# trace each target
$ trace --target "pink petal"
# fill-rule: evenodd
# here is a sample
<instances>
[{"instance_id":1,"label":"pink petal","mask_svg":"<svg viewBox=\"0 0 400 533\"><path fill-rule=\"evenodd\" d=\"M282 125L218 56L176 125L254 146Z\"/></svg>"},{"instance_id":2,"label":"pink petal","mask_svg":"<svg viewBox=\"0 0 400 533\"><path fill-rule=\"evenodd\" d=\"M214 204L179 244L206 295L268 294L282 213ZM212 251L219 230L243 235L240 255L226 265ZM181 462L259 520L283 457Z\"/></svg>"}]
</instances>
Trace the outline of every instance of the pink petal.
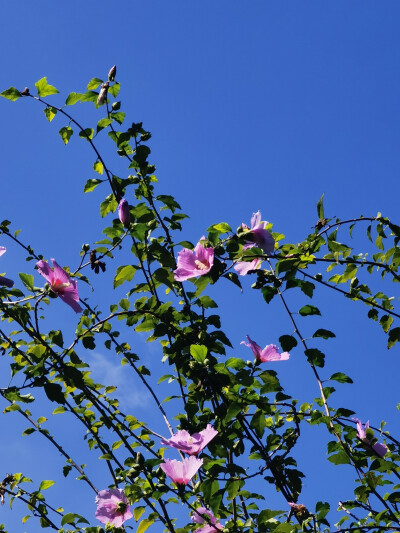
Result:
<instances>
[{"instance_id":1,"label":"pink petal","mask_svg":"<svg viewBox=\"0 0 400 533\"><path fill-rule=\"evenodd\" d=\"M36 266L38 270L38 271L50 284L52 283L54 275L53 270L51 269L49 265L46 261L41 260L36 263Z\"/></svg>"},{"instance_id":2,"label":"pink petal","mask_svg":"<svg viewBox=\"0 0 400 533\"><path fill-rule=\"evenodd\" d=\"M2 246L0 246L0 256L1 256L6 252L6 248Z\"/></svg>"}]
</instances>

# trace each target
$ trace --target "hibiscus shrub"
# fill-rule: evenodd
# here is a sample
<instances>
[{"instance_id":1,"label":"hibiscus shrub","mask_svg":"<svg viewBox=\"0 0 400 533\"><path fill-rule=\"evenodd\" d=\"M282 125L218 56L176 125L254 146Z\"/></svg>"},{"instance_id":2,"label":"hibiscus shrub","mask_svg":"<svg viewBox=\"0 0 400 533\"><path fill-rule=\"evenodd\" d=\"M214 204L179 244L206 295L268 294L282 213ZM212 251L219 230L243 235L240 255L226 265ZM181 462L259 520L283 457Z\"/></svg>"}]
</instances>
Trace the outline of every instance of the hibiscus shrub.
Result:
<instances>
[{"instance_id":1,"label":"hibiscus shrub","mask_svg":"<svg viewBox=\"0 0 400 533\"><path fill-rule=\"evenodd\" d=\"M42 493L54 483L42 480L37 491L29 488L29 473L4 472L0 496L9 498L17 514L26 503L29 512L41 527L61 531L101 532L122 530L185 532L254 532L331 531L336 520L335 532L400 530L399 493L399 442L386 430L361 423L350 409L335 406L323 371L325 355L300 334L299 325L306 317L321 314L316 306L307 304L294 314L287 303L287 292L299 287L306 297L313 297L318 285L368 306L368 317L380 324L391 348L400 338L398 302L384 293L387 278L398 281L400 227L381 215L342 221L325 217L322 199L318 202L315 228L301 243L291 244L255 211L250 227L242 223L235 232L227 223L212 224L197 243L179 242L184 216L173 196L156 193L155 167L148 159L150 133L138 122L126 127L120 101L116 101L120 86L114 66L106 79L92 78L84 92L70 92L64 104L88 103L97 109L101 117L95 128L83 128L64 106L52 101L58 91L43 78L36 83L36 93L11 87L0 94L8 100L28 99L42 107L49 122L57 115L66 121L59 134L66 145L75 130L94 152L94 170L99 177L88 179L84 189L88 193L101 186L107 193L100 206L101 217L119 213L103 231L105 238L100 243L82 246L79 264L62 268L52 259L52 268L40 252L25 243L7 220L0 224L2 241L25 250L29 271L0 278L1 352L9 358L12 379L0 391L6 416L21 416L31 424L25 434L36 432L43 437L46 454L51 447L64 457L63 475L75 472L83 508L66 512L62 501L53 501L63 494L63 478L54 473L61 488L58 497ZM221 328L221 317L213 312L218 304L205 293L208 285L223 283L226 291L248 279L261 294L260 303L283 307L294 333L280 336L280 347L270 343L263 349L247 335L250 360L242 359ZM318 487L313 498L302 499L305 473L298 464L297 448L303 427L316 432L327 431L329 463L354 470L354 494L347 485L335 501L320 502ZM89 353L103 342L110 357L132 375L132 387L142 384L153 402L152 415L124 412L113 383L97 384L92 377ZM55 416L70 414L80 425L91 463L87 467L69 453L62 436L47 430L45 416L36 420L31 413L48 402ZM301 405L280 386L278 372L282 365L292 365L294 351L315 381L320 396L311 397ZM160 377L145 366L142 355L133 352L128 342L135 344L135 332L159 343L156 356L169 368L169 373ZM373 260L338 241L338 232L367 224L368 239L376 231ZM122 178L112 173L94 138L94 130L101 136L107 131L119 157L125 159L127 171ZM111 298L107 312L97 302L96 295L107 299L109 278L104 277L102 289L97 286L96 274L113 272L114 290L126 283L128 293L117 304ZM46 318L56 319L59 308L58 298L71 307L71 318L77 321L73 331L66 325L57 330L48 329ZM327 339L336 335L325 328L307 332L308 337ZM339 383L353 383L344 373L338 372L328 378ZM366 282L370 274L381 286L374 295ZM337 273L324 276L316 270L322 267ZM94 292L84 292L90 277ZM277 340L265 335L260 345ZM271 505L274 490L280 503Z\"/></svg>"}]
</instances>

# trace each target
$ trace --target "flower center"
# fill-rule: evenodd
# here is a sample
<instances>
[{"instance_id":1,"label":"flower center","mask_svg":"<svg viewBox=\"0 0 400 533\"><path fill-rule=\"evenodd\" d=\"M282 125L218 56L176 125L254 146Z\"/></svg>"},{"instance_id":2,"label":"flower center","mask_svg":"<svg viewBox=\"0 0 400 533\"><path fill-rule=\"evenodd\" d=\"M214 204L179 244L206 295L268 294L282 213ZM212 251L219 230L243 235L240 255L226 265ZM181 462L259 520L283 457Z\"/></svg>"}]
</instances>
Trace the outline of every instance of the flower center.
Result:
<instances>
[{"instance_id":1,"label":"flower center","mask_svg":"<svg viewBox=\"0 0 400 533\"><path fill-rule=\"evenodd\" d=\"M124 514L128 506L127 504L121 501L116 505L116 507L115 512L118 514Z\"/></svg>"},{"instance_id":2,"label":"flower center","mask_svg":"<svg viewBox=\"0 0 400 533\"><path fill-rule=\"evenodd\" d=\"M195 262L197 269L201 270L205 270L209 268L209 264L207 260L201 261L197 259L193 262Z\"/></svg>"},{"instance_id":3,"label":"flower center","mask_svg":"<svg viewBox=\"0 0 400 533\"><path fill-rule=\"evenodd\" d=\"M58 279L56 279L51 286L51 287L53 291L58 293L62 293L66 287L70 286L70 283L64 283L62 282Z\"/></svg>"}]
</instances>

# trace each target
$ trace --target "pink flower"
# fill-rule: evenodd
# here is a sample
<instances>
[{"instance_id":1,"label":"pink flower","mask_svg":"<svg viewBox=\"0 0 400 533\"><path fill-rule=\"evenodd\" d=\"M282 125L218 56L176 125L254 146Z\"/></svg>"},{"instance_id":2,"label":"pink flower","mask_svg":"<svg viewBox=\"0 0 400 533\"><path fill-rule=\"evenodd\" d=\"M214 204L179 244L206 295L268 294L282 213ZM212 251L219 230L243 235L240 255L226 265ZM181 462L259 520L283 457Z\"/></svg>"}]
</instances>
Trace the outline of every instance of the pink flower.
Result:
<instances>
[{"instance_id":1,"label":"pink flower","mask_svg":"<svg viewBox=\"0 0 400 533\"><path fill-rule=\"evenodd\" d=\"M272 344L268 345L262 350L260 346L253 341L249 336L246 336L248 343L242 341L241 343L251 348L257 361L265 362L270 361L275 361L288 360L290 356L289 352L278 353L278 347Z\"/></svg>"},{"instance_id":2,"label":"pink flower","mask_svg":"<svg viewBox=\"0 0 400 533\"><path fill-rule=\"evenodd\" d=\"M242 228L245 230L249 230L246 234L246 243L243 247L244 250L254 247L260 248L267 254L271 254L274 250L275 241L269 231L265 229L268 223L264 221L261 221L261 214L259 210L257 213L253 213L251 220L251 226L250 230L246 224L242 223ZM260 268L262 260L261 258L255 258L252 262L242 261L236 262L234 269L241 275L245 275L250 271Z\"/></svg>"},{"instance_id":3,"label":"pink flower","mask_svg":"<svg viewBox=\"0 0 400 533\"><path fill-rule=\"evenodd\" d=\"M97 495L95 501L97 505L97 509L94 516L102 523L106 524L109 523L117 527L121 527L124 522L132 517L133 515L129 507L129 502L123 490L118 488L114 489L108 489L100 491Z\"/></svg>"},{"instance_id":4,"label":"pink flower","mask_svg":"<svg viewBox=\"0 0 400 533\"><path fill-rule=\"evenodd\" d=\"M124 199L120 199L122 200L119 202L118 211L119 219L124 226L125 227L129 227L130 221L130 213L129 206L128 202Z\"/></svg>"},{"instance_id":5,"label":"pink flower","mask_svg":"<svg viewBox=\"0 0 400 533\"><path fill-rule=\"evenodd\" d=\"M207 524L206 526L196 529L193 533L214 533L223 528L222 524L219 523L217 518L213 514L210 510L208 510L204 507L200 507L195 510L191 517L191 521L194 523ZM205 514L208 518L208 521L203 517Z\"/></svg>"},{"instance_id":6,"label":"pink flower","mask_svg":"<svg viewBox=\"0 0 400 533\"><path fill-rule=\"evenodd\" d=\"M0 286L5 286L11 288L14 284L15 283L11 280L3 276L0 276ZM0 256L2 255L6 252L6 248L1 246L0 247Z\"/></svg>"},{"instance_id":7,"label":"pink flower","mask_svg":"<svg viewBox=\"0 0 400 533\"><path fill-rule=\"evenodd\" d=\"M207 274L213 265L214 259L214 251L212 247L204 247L201 241L205 239L204 235L197 244L193 251L192 250L185 248L178 253L177 262L177 267L174 271L174 277L176 281L184 281L191 278L201 276Z\"/></svg>"},{"instance_id":8,"label":"pink flower","mask_svg":"<svg viewBox=\"0 0 400 533\"><path fill-rule=\"evenodd\" d=\"M380 457L384 457L388 451L388 449L385 444L377 442L374 444L367 438L366 431L369 427L369 421L363 426L361 421L357 418L353 418L357 425L357 437L365 444L366 444L374 450L376 454L380 456Z\"/></svg>"},{"instance_id":9,"label":"pink flower","mask_svg":"<svg viewBox=\"0 0 400 533\"><path fill-rule=\"evenodd\" d=\"M307 510L305 506L303 504L299 504L292 502L288 502L288 504L295 513L303 513Z\"/></svg>"},{"instance_id":10,"label":"pink flower","mask_svg":"<svg viewBox=\"0 0 400 533\"><path fill-rule=\"evenodd\" d=\"M209 423L206 428L199 433L195 433L191 435L185 430L179 430L174 436L169 439L162 439L161 444L170 446L190 455L198 455L218 433Z\"/></svg>"},{"instance_id":11,"label":"pink flower","mask_svg":"<svg viewBox=\"0 0 400 533\"><path fill-rule=\"evenodd\" d=\"M251 243L255 243L252 245L260 248L267 254L271 254L274 250L274 246L275 242L274 239L268 230L265 229L269 222L261 221L261 214L259 210L257 213L253 213L251 220L251 228L249 233L247 239ZM244 224L242 224L243 229L248 229L248 227Z\"/></svg>"},{"instance_id":12,"label":"pink flower","mask_svg":"<svg viewBox=\"0 0 400 533\"><path fill-rule=\"evenodd\" d=\"M52 270L47 262L42 260L36 263L39 272L49 283L52 291L60 297L64 302L72 307L76 313L83 311L81 307L78 303L79 299L77 285L75 280L71 280L68 274L58 265L54 259L51 259L54 268Z\"/></svg>"},{"instance_id":13,"label":"pink flower","mask_svg":"<svg viewBox=\"0 0 400 533\"><path fill-rule=\"evenodd\" d=\"M203 459L198 459L194 456L190 456L192 457L186 458L182 461L172 460L166 459L165 462L160 465L162 469L169 478L177 485L186 485L196 473L203 463Z\"/></svg>"}]
</instances>

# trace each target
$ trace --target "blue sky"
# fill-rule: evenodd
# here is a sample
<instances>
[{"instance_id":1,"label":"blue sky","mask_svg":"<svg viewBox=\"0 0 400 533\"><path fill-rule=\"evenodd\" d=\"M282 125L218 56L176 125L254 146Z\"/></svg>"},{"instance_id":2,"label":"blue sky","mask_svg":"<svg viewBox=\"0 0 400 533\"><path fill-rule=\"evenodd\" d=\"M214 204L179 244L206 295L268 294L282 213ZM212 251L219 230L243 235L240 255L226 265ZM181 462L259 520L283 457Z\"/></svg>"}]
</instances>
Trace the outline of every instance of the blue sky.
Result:
<instances>
[{"instance_id":1,"label":"blue sky","mask_svg":"<svg viewBox=\"0 0 400 533\"><path fill-rule=\"evenodd\" d=\"M123 109L131 121L141 121L153 134L151 159L156 165L160 192L174 195L188 215L181 238L196 242L210 224L226 220L235 228L257 210L293 243L303 238L316 222L315 204L324 191L327 215L345 218L381 212L398 223L400 149L400 3L393 1L277 2L263 0L212 2L123 1L113 5L106 1L59 3L42 0L38 6L26 1L0 4L2 62L0 88L30 86L44 76L63 93L52 98L59 105L70 91L82 92L92 77L105 77L110 67L117 63ZM56 132L67 123L58 117L49 125L38 105L27 99L14 103L1 100L2 193L0 198L1 218L12 220L15 228L22 228L21 238L47 257L54 257L62 264L77 265L81 243L98 241L102 227L98 214L98 203L104 195L104 190L83 196L85 180L95 176L91 168L95 158L76 133L66 148ZM357 379L357 389L341 387L335 404L342 402L376 425L384 418L389 420L394 434L399 426L395 408L399 365L397 346L388 353L383 333L366 319L363 307L320 292L322 315L311 324L335 330L338 338L327 343L328 367L325 375L341 369ZM287 318L277 306L267 308L246 280L244 297L232 287L211 290L217 295L227 332L236 348L233 354L248 358L247 349L239 344L248 333L263 345L277 341L280 335L291 332ZM22 471L38 479L43 465L37 465L35 453L46 445L34 436L20 442L21 423L10 416L0 422L11 434L10 441L0 443L1 471ZM288 365L279 367L281 379L290 394L308 397L313 384L299 350ZM326 455L313 434L298 459L311 476L305 487L305 500L312 505L319 474L312 465L315 454ZM7 254L1 258L1 269L11 277L33 267L23 262L23 254L0 236L0 245L7 245ZM336 500L346 497L340 491L345 469L326 465L323 473L335 475L331 483L318 487L318 498ZM129 394L129 383L116 367L127 409L144 409L136 390ZM101 116L87 105L76 105L70 110L89 127ZM74 325L72 312L56 300L50 321ZM135 343L156 370L160 355L137 337ZM87 354L96 362L100 380L107 354ZM85 457L85 446L78 435L69 442ZM49 451L48 478L58 462L58 456ZM18 518L12 517L13 532L25 531ZM106 306L106 296L85 294ZM118 160L112 166L123 175L125 169ZM71 488L71 498L80 503L81 497ZM33 521L26 530L35 533ZM105 148L108 158L113 148Z\"/></svg>"}]
</instances>

